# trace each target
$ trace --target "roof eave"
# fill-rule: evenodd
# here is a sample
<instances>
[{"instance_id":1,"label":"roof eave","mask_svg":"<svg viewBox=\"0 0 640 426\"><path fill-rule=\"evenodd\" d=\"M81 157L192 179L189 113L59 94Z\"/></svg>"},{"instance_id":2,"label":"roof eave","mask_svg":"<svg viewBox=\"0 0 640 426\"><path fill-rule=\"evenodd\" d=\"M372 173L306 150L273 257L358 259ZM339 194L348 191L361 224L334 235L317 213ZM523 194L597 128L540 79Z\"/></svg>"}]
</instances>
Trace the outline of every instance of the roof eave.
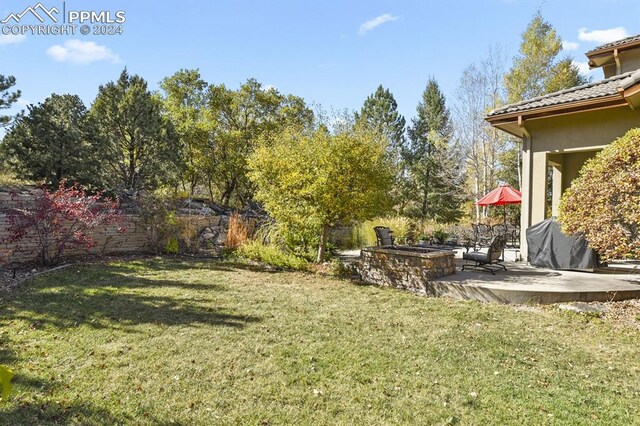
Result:
<instances>
[{"instance_id":1,"label":"roof eave","mask_svg":"<svg viewBox=\"0 0 640 426\"><path fill-rule=\"evenodd\" d=\"M592 58L609 54L613 55L614 50L621 51L631 49L636 47L640 47L640 40L635 40L627 43L614 46L610 46L605 48L599 49L595 49L591 51L585 53L585 56L591 60Z\"/></svg>"},{"instance_id":2,"label":"roof eave","mask_svg":"<svg viewBox=\"0 0 640 426\"><path fill-rule=\"evenodd\" d=\"M517 111L493 115L484 118L490 123L497 122L518 120L518 117L529 118L537 118L563 114L568 111L577 112L593 109L609 104L617 104L622 105L626 104L623 93L605 96L599 98L565 103L561 104L541 107L521 111Z\"/></svg>"}]
</instances>

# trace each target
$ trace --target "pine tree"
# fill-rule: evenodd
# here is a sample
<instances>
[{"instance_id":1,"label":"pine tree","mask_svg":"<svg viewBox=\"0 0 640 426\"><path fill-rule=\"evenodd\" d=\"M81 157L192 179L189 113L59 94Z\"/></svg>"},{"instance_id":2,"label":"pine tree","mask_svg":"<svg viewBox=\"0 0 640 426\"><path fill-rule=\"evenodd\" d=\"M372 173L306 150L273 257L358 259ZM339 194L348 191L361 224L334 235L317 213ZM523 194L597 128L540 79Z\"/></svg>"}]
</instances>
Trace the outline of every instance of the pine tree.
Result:
<instances>
[{"instance_id":1,"label":"pine tree","mask_svg":"<svg viewBox=\"0 0 640 426\"><path fill-rule=\"evenodd\" d=\"M406 120L398 111L398 107L393 95L389 90L380 85L373 94L367 97L360 112L355 114L355 119L365 124L374 130L378 131L388 140L390 149L399 152L404 148L405 142L405 132Z\"/></svg>"},{"instance_id":2,"label":"pine tree","mask_svg":"<svg viewBox=\"0 0 640 426\"><path fill-rule=\"evenodd\" d=\"M94 123L88 117L87 109L78 96L69 94L61 95L53 94L42 103L28 106L28 113L17 118L2 142L2 152L11 170L18 176L43 183L51 187L57 187L63 179L79 183L86 187L102 189L100 178L101 165L104 154Z\"/></svg>"},{"instance_id":3,"label":"pine tree","mask_svg":"<svg viewBox=\"0 0 640 426\"><path fill-rule=\"evenodd\" d=\"M97 124L101 136L104 137L108 153L105 160L111 187L115 189L137 191L143 189L152 189L169 183L176 177L183 153L171 124L162 114L162 101L149 91L145 80L137 75L130 76L125 68L116 82L111 82L99 87L98 94L91 108L90 114Z\"/></svg>"},{"instance_id":4,"label":"pine tree","mask_svg":"<svg viewBox=\"0 0 640 426\"><path fill-rule=\"evenodd\" d=\"M458 220L461 214L460 208L461 178L459 159L459 154L451 142L453 128L445 99L436 80L432 78L428 83L417 109L417 116L413 119L408 131L410 140L410 145L405 155L405 159L409 173L408 192L412 197L413 202L407 206L406 213L423 219L434 219L441 222L453 222Z\"/></svg>"},{"instance_id":5,"label":"pine tree","mask_svg":"<svg viewBox=\"0 0 640 426\"><path fill-rule=\"evenodd\" d=\"M361 109L360 113L355 113L354 117L356 122L382 135L388 144L387 150L391 159L394 164L397 171L394 188L389 195L400 210L408 201L403 190L406 186L406 167L403 163L403 154L406 149L406 139L405 135L406 125L406 120L398 111L398 105L392 93L381 85L379 85L375 92L367 97Z\"/></svg>"},{"instance_id":6,"label":"pine tree","mask_svg":"<svg viewBox=\"0 0 640 426\"><path fill-rule=\"evenodd\" d=\"M16 84L16 79L12 76L8 76L0 75L0 110L9 109L18 100L21 95L21 91L19 90L12 92L8 91ZM12 120L12 116L6 115L0 115L0 127L4 127L10 124Z\"/></svg>"}]
</instances>

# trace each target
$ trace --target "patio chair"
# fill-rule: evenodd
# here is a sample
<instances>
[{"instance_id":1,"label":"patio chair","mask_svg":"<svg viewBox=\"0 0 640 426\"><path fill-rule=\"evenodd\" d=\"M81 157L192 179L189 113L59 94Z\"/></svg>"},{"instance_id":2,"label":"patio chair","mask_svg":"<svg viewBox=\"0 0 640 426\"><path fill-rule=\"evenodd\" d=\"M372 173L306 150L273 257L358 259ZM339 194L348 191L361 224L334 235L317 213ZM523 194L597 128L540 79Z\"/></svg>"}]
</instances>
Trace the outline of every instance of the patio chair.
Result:
<instances>
[{"instance_id":1,"label":"patio chair","mask_svg":"<svg viewBox=\"0 0 640 426\"><path fill-rule=\"evenodd\" d=\"M502 269L507 270L503 262L502 256L507 240L507 235L496 235L493 238L487 252L474 251L467 253L463 253L463 259L469 261L462 266L462 270L464 271L466 267L470 267L482 269L491 272L494 276L496 270Z\"/></svg>"},{"instance_id":2,"label":"patio chair","mask_svg":"<svg viewBox=\"0 0 640 426\"><path fill-rule=\"evenodd\" d=\"M519 248L520 246L520 227L518 226L513 226L510 233L511 235L511 246L514 247Z\"/></svg>"},{"instance_id":3,"label":"patio chair","mask_svg":"<svg viewBox=\"0 0 640 426\"><path fill-rule=\"evenodd\" d=\"M494 235L504 235L508 234L508 229L506 224L496 224L491 227L493 236Z\"/></svg>"},{"instance_id":4,"label":"patio chair","mask_svg":"<svg viewBox=\"0 0 640 426\"><path fill-rule=\"evenodd\" d=\"M376 234L376 242L377 246L395 246L395 239L392 231L389 227L379 226L375 226L374 230Z\"/></svg>"},{"instance_id":5,"label":"patio chair","mask_svg":"<svg viewBox=\"0 0 640 426\"><path fill-rule=\"evenodd\" d=\"M481 224L472 224L474 235L474 239L475 243L474 246L479 247L486 247L490 242L492 238L492 231L491 227L485 224L479 223Z\"/></svg>"}]
</instances>

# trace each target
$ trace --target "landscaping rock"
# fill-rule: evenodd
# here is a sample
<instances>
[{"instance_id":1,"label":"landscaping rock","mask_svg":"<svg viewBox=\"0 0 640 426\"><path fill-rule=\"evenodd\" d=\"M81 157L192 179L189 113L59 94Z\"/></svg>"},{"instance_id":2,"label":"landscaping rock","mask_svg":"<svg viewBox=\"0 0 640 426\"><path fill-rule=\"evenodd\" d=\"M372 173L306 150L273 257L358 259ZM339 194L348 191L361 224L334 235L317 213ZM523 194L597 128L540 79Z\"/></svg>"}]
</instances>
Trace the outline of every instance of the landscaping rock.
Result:
<instances>
[{"instance_id":1,"label":"landscaping rock","mask_svg":"<svg viewBox=\"0 0 640 426\"><path fill-rule=\"evenodd\" d=\"M606 305L599 303L594 303L590 304L581 302L576 302L574 303L561 304L557 306L561 310L570 311L578 313L603 313L607 311Z\"/></svg>"}]
</instances>

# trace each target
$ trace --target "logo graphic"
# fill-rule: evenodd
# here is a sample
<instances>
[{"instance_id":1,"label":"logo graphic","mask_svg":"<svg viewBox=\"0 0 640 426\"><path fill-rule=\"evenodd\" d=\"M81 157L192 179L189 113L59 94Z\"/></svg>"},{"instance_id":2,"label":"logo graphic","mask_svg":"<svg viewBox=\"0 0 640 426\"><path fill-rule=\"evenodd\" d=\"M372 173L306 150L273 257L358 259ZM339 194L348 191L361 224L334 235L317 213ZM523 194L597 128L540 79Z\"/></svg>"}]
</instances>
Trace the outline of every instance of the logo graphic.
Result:
<instances>
[{"instance_id":1,"label":"logo graphic","mask_svg":"<svg viewBox=\"0 0 640 426\"><path fill-rule=\"evenodd\" d=\"M34 6L29 6L22 11L23 12L17 14L13 13L9 14L4 20L0 21L0 23L5 24L12 20L13 20L18 24L24 16L30 13L43 24L45 21L41 14L45 15L55 23L59 22L58 21L54 14L58 14L59 10L55 6L48 10L40 1Z\"/></svg>"},{"instance_id":2,"label":"logo graphic","mask_svg":"<svg viewBox=\"0 0 640 426\"><path fill-rule=\"evenodd\" d=\"M20 36L29 35L74 35L78 34L85 35L120 35L124 33L123 25L126 21L126 12L122 10L69 10L66 6L66 1L59 2L57 7L45 7L39 0L34 6L30 5L20 12L11 13L0 21L0 34Z\"/></svg>"}]
</instances>

